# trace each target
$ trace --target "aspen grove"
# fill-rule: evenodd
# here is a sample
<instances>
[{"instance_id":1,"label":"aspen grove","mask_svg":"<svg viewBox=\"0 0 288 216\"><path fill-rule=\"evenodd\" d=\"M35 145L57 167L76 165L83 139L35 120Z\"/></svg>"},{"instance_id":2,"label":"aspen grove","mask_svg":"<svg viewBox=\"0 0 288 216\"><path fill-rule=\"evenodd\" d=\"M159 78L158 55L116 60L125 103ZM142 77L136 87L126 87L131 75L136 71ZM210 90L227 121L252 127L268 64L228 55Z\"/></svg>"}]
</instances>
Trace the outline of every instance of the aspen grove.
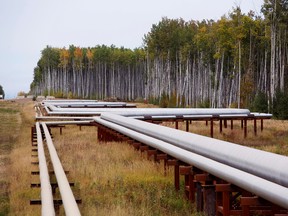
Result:
<instances>
[{"instance_id":1,"label":"aspen grove","mask_svg":"<svg viewBox=\"0 0 288 216\"><path fill-rule=\"evenodd\" d=\"M31 85L31 92L36 95L53 95L59 97L72 97L96 99L105 99L114 98L129 101L146 99L165 107L250 107L258 101L260 96L264 98L264 104L268 104L262 111L271 111L277 100L277 92L285 94L287 90L288 56L288 0L265 0L262 9L263 16L257 15L252 11L244 15L239 7L234 8L232 12L218 20L188 21L181 19L170 19L165 17L157 24L153 24L150 32L144 35L142 47L133 50L122 47L100 45L93 47L83 48L72 45L68 48L56 48L48 46L42 50L42 55L34 71L34 79Z\"/></svg>"}]
</instances>

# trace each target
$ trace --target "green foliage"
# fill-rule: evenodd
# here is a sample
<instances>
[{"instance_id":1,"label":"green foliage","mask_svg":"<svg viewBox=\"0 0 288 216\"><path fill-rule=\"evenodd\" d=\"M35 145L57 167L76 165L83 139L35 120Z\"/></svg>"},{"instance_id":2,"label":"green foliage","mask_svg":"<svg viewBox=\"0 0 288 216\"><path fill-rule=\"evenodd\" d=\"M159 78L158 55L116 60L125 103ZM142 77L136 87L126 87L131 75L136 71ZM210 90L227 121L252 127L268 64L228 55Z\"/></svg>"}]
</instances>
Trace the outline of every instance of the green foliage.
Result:
<instances>
[{"instance_id":1,"label":"green foliage","mask_svg":"<svg viewBox=\"0 0 288 216\"><path fill-rule=\"evenodd\" d=\"M144 36L143 47L132 50L122 47L99 45L93 47L83 48L70 45L68 49L64 48L60 49L48 46L41 51L42 56L34 70L34 78L30 89L38 90L38 94L43 94L44 88L54 88L49 90L58 92L59 91L66 95L71 91L73 96L102 99L112 97L118 97L122 100L133 100L137 98L144 98L144 95L154 95L149 97L149 102L164 107L191 106L191 99L194 105L199 103L203 97L208 97L202 91L198 91L201 85L205 85L211 105L216 106L230 106L231 102L237 101L237 86L241 81L241 99L242 107L254 106L253 101L256 86L261 86L259 91L267 92L273 83L268 79L280 80L276 76L272 78L272 62L277 62L275 66L275 74L280 74L279 70L287 65L287 43L286 38L288 15L288 3L284 0L265 0L262 11L265 17L258 16L253 12L243 14L240 7L233 8L231 12L218 20L186 21L182 19L171 19L164 17L157 23L152 25L151 30ZM268 60L272 57L271 44L271 34L274 30L278 32L275 50L280 59ZM194 95L195 98L186 98L178 93L185 95ZM273 29L271 23L275 24L277 28ZM208 106L201 101L200 106ZM201 92L200 95L195 96L195 92ZM241 71L241 78L239 82L238 77ZM286 77L280 78L287 82ZM76 68L79 73L74 73ZM177 95L172 92L177 90ZM182 86L185 79L185 87ZM279 86L278 82L273 86Z\"/></svg>"},{"instance_id":2,"label":"green foliage","mask_svg":"<svg viewBox=\"0 0 288 216\"><path fill-rule=\"evenodd\" d=\"M5 97L5 93L2 86L0 84L0 95L3 95L3 100Z\"/></svg>"},{"instance_id":3,"label":"green foliage","mask_svg":"<svg viewBox=\"0 0 288 216\"><path fill-rule=\"evenodd\" d=\"M43 96L47 97L49 94L49 90L47 89L45 89L43 95Z\"/></svg>"},{"instance_id":4,"label":"green foliage","mask_svg":"<svg viewBox=\"0 0 288 216\"><path fill-rule=\"evenodd\" d=\"M60 49L56 48L53 48L49 46L48 46L41 52L42 56L39 63L42 69L43 68L44 70L45 66L47 68L57 68L60 63Z\"/></svg>"},{"instance_id":5,"label":"green foliage","mask_svg":"<svg viewBox=\"0 0 288 216\"><path fill-rule=\"evenodd\" d=\"M163 108L167 108L169 104L169 95L167 93L163 92L160 99L160 103L159 106Z\"/></svg>"},{"instance_id":6,"label":"green foliage","mask_svg":"<svg viewBox=\"0 0 288 216\"><path fill-rule=\"evenodd\" d=\"M149 96L148 99L148 103L150 104L159 105L159 99L155 97L151 96Z\"/></svg>"},{"instance_id":7,"label":"green foliage","mask_svg":"<svg viewBox=\"0 0 288 216\"><path fill-rule=\"evenodd\" d=\"M268 99L265 93L263 92L258 92L254 99L253 106L251 108L252 111L255 112L268 113Z\"/></svg>"},{"instance_id":8,"label":"green foliage","mask_svg":"<svg viewBox=\"0 0 288 216\"><path fill-rule=\"evenodd\" d=\"M198 106L200 108L210 108L210 101L207 99L205 100L204 101L199 103Z\"/></svg>"},{"instance_id":9,"label":"green foliage","mask_svg":"<svg viewBox=\"0 0 288 216\"><path fill-rule=\"evenodd\" d=\"M288 118L288 108L287 110L288 104L288 96L287 92L283 92L279 90L277 90L277 91L274 98L273 103L273 114L276 118L281 119L287 120Z\"/></svg>"}]
</instances>

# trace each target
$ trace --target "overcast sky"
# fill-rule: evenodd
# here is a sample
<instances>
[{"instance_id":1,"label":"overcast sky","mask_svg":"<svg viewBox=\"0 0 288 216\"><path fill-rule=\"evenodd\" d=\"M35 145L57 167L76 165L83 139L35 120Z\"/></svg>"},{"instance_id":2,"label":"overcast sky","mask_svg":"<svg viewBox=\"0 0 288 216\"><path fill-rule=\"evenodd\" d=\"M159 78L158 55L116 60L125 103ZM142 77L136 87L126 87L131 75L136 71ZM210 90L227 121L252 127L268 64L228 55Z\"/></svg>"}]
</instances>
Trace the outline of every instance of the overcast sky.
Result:
<instances>
[{"instance_id":1,"label":"overcast sky","mask_svg":"<svg viewBox=\"0 0 288 216\"><path fill-rule=\"evenodd\" d=\"M94 46L104 44L108 46L113 44L118 47L122 46L133 49L142 45L143 36L150 31L152 24L158 23L163 17L174 18L182 18L187 21L194 20L212 19L217 20L223 15L227 14L233 7L240 6L243 12L246 13L252 10L260 14L260 10L263 0L141 0L38 0L0 0L0 82L6 94L6 98L12 98L16 96L19 91L23 91L28 92L33 78L33 71L40 57L41 51L48 45L55 47L68 47L72 44L83 47Z\"/></svg>"}]
</instances>

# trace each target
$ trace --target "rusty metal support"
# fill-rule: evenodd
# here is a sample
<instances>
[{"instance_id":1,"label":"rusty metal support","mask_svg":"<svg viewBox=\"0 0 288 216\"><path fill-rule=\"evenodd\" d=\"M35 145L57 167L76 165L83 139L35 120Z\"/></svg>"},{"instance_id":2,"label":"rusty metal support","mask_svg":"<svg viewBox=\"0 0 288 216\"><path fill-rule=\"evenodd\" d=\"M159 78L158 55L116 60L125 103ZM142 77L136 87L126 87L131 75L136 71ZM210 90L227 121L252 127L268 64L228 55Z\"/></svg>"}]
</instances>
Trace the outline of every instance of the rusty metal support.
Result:
<instances>
[{"instance_id":1,"label":"rusty metal support","mask_svg":"<svg viewBox=\"0 0 288 216\"><path fill-rule=\"evenodd\" d=\"M256 118L252 119L254 120L254 135L257 136L257 119Z\"/></svg>"},{"instance_id":2,"label":"rusty metal support","mask_svg":"<svg viewBox=\"0 0 288 216\"><path fill-rule=\"evenodd\" d=\"M203 193L203 197L204 203L203 208L205 215L210 216L215 216L216 208L215 202L216 202L215 185L203 185L202 187Z\"/></svg>"},{"instance_id":3,"label":"rusty metal support","mask_svg":"<svg viewBox=\"0 0 288 216\"><path fill-rule=\"evenodd\" d=\"M224 128L227 128L227 119L224 119Z\"/></svg>"},{"instance_id":4,"label":"rusty metal support","mask_svg":"<svg viewBox=\"0 0 288 216\"><path fill-rule=\"evenodd\" d=\"M179 173L180 175L179 170L179 164L178 160L172 159L168 159L167 164L169 166L174 166L174 184L175 188L177 191L180 190L180 184Z\"/></svg>"},{"instance_id":5,"label":"rusty metal support","mask_svg":"<svg viewBox=\"0 0 288 216\"><path fill-rule=\"evenodd\" d=\"M264 123L263 125L263 119L261 119L261 132L263 131L263 127Z\"/></svg>"},{"instance_id":6,"label":"rusty metal support","mask_svg":"<svg viewBox=\"0 0 288 216\"><path fill-rule=\"evenodd\" d=\"M196 182L196 208L198 212L203 211L203 197L202 186L200 182Z\"/></svg>"},{"instance_id":7,"label":"rusty metal support","mask_svg":"<svg viewBox=\"0 0 288 216\"><path fill-rule=\"evenodd\" d=\"M184 175L184 186L186 198L192 202L196 201L195 200L195 190L194 179L193 170L192 172L193 167L191 165L189 166L180 166L179 169L180 175Z\"/></svg>"},{"instance_id":8,"label":"rusty metal support","mask_svg":"<svg viewBox=\"0 0 288 216\"><path fill-rule=\"evenodd\" d=\"M278 180L285 185L284 178L278 179L274 179L275 183L271 182L270 179L272 173L278 173L285 177L287 170L281 168L288 160L282 156L261 151L210 138L197 135L140 121L110 114L105 114L105 119L95 118L96 121L114 129L132 138L148 145L176 158L181 162L192 165L212 175L238 186L270 201L278 205L286 208L288 199L287 198L288 188L276 183ZM177 162L175 169L175 187L179 189L179 163ZM230 159L235 158L235 160L228 160L222 156L220 161L216 156L221 155L226 152L229 154ZM206 156L191 152L196 149L199 150L205 150L205 155ZM256 158L247 156L252 155L262 155ZM214 149L211 144L217 142ZM248 162L254 165L245 166ZM241 160L246 160L243 165ZM214 159L207 157L212 155ZM269 188L269 191L262 189ZM190 152L187 148L192 148ZM126 127L121 126L123 123ZM264 173L260 172L265 169ZM269 162L265 162L267 158ZM212 151L213 154L208 153ZM133 130L129 129L130 126ZM138 129L141 133L137 132ZM196 194L200 197L201 195Z\"/></svg>"},{"instance_id":9,"label":"rusty metal support","mask_svg":"<svg viewBox=\"0 0 288 216\"><path fill-rule=\"evenodd\" d=\"M225 216L229 216L230 214L230 195L232 190L231 188L231 184L217 184L215 185L216 197L216 215L218 216L222 215Z\"/></svg>"},{"instance_id":10,"label":"rusty metal support","mask_svg":"<svg viewBox=\"0 0 288 216\"><path fill-rule=\"evenodd\" d=\"M223 122L222 121L224 120L220 119L219 122L220 133L222 133L223 129L222 128L222 124Z\"/></svg>"},{"instance_id":11,"label":"rusty metal support","mask_svg":"<svg viewBox=\"0 0 288 216\"><path fill-rule=\"evenodd\" d=\"M244 138L247 138L247 120L245 117L244 122Z\"/></svg>"},{"instance_id":12,"label":"rusty metal support","mask_svg":"<svg viewBox=\"0 0 288 216\"><path fill-rule=\"evenodd\" d=\"M210 137L212 138L215 136L213 135L214 127L213 129L214 125L213 118L211 118L210 121L211 126L210 127Z\"/></svg>"}]
</instances>

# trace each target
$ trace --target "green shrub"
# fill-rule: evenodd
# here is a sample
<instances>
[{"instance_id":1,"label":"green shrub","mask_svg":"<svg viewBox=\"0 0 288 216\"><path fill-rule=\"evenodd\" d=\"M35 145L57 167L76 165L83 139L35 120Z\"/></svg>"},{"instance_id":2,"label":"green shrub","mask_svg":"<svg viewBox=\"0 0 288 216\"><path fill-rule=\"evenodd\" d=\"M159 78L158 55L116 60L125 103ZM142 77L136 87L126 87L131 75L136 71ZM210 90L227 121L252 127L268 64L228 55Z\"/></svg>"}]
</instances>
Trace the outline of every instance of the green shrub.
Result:
<instances>
[{"instance_id":1,"label":"green shrub","mask_svg":"<svg viewBox=\"0 0 288 216\"><path fill-rule=\"evenodd\" d=\"M277 90L273 101L273 114L276 118L281 119L287 120L288 118L288 108L287 110L288 104L288 94L279 90Z\"/></svg>"},{"instance_id":2,"label":"green shrub","mask_svg":"<svg viewBox=\"0 0 288 216\"><path fill-rule=\"evenodd\" d=\"M268 99L265 93L261 92L258 92L255 97L251 108L250 109L254 112L268 113Z\"/></svg>"},{"instance_id":3,"label":"green shrub","mask_svg":"<svg viewBox=\"0 0 288 216\"><path fill-rule=\"evenodd\" d=\"M169 95L164 92L163 92L160 99L160 103L159 106L163 108L167 108L169 103Z\"/></svg>"}]
</instances>

